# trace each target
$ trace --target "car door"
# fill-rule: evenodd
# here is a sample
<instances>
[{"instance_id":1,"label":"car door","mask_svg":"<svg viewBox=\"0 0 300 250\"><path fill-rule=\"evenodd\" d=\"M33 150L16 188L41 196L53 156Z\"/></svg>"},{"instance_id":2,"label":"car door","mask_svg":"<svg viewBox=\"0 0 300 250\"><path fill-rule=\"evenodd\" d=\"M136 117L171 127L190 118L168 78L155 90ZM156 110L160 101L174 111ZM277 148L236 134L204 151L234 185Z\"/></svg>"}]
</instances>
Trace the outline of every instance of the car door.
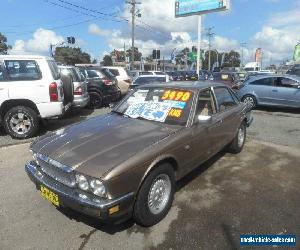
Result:
<instances>
[{"instance_id":1,"label":"car door","mask_svg":"<svg viewBox=\"0 0 300 250\"><path fill-rule=\"evenodd\" d=\"M241 109L239 104L236 99L232 97L231 91L226 87L215 87L213 88L217 106L217 113L215 116L218 122L220 123L218 131L216 132L218 136L217 135L218 140L216 143L216 151L223 149L227 144L231 142L234 137L237 130L240 125L241 121L240 122L241 117L240 113Z\"/></svg>"},{"instance_id":2,"label":"car door","mask_svg":"<svg viewBox=\"0 0 300 250\"><path fill-rule=\"evenodd\" d=\"M259 100L257 100L259 104L276 105L277 94L278 90L274 84L274 82L276 78L275 77L271 77L267 76L269 77L264 77L254 81L248 84L250 85L247 86L250 86L255 95L258 99Z\"/></svg>"},{"instance_id":3,"label":"car door","mask_svg":"<svg viewBox=\"0 0 300 250\"><path fill-rule=\"evenodd\" d=\"M197 166L212 156L216 151L216 143L218 143L219 137L218 131L221 127L221 123L216 116L216 106L212 90L209 88L199 92L195 113L193 124L191 128L192 130L192 155L193 159L192 162L192 166ZM212 118L206 122L198 122L198 115L210 117Z\"/></svg>"},{"instance_id":4,"label":"car door","mask_svg":"<svg viewBox=\"0 0 300 250\"><path fill-rule=\"evenodd\" d=\"M6 72L2 61L0 61L0 108L4 101L8 99L8 92L9 94L8 87L9 87L8 84Z\"/></svg>"},{"instance_id":5,"label":"car door","mask_svg":"<svg viewBox=\"0 0 300 250\"><path fill-rule=\"evenodd\" d=\"M277 96L276 101L277 99L277 104L281 106L296 107L300 107L300 85L299 81L296 80L289 77L278 77L276 82Z\"/></svg>"}]
</instances>

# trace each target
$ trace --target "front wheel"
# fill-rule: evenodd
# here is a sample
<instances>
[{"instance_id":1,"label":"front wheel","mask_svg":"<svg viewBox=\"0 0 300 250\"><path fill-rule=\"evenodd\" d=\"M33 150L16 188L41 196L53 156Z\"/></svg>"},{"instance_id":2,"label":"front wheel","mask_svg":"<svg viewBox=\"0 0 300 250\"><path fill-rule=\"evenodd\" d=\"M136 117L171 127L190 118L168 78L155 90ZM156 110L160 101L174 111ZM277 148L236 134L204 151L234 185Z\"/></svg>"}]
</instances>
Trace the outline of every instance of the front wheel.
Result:
<instances>
[{"instance_id":1,"label":"front wheel","mask_svg":"<svg viewBox=\"0 0 300 250\"><path fill-rule=\"evenodd\" d=\"M166 216L170 209L173 201L174 196L175 184L174 170L170 164L162 164L153 170L146 178L139 191L134 207L133 216L136 222L141 225L147 227L152 226L156 224L160 221Z\"/></svg>"},{"instance_id":2,"label":"front wheel","mask_svg":"<svg viewBox=\"0 0 300 250\"><path fill-rule=\"evenodd\" d=\"M231 153L236 154L241 152L244 146L246 138L246 125L244 121L239 128L235 137L228 147L228 151Z\"/></svg>"},{"instance_id":3,"label":"front wheel","mask_svg":"<svg viewBox=\"0 0 300 250\"><path fill-rule=\"evenodd\" d=\"M28 138L34 136L37 132L39 128L39 121L37 113L35 111L28 107L20 106L19 106L11 108L5 115L4 118L4 127L7 133L13 138L19 139L23 139Z\"/></svg>"},{"instance_id":4,"label":"front wheel","mask_svg":"<svg viewBox=\"0 0 300 250\"><path fill-rule=\"evenodd\" d=\"M247 95L242 98L242 102L243 102L251 107L251 109L254 109L257 105L257 101L255 97L251 95Z\"/></svg>"}]
</instances>

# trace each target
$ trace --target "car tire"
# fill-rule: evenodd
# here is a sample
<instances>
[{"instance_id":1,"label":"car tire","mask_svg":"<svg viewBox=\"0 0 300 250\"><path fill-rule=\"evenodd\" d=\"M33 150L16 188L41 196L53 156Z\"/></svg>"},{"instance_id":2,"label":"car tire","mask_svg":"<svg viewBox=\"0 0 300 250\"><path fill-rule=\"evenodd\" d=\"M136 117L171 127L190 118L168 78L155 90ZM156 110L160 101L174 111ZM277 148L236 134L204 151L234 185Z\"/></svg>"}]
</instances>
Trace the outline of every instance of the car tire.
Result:
<instances>
[{"instance_id":1,"label":"car tire","mask_svg":"<svg viewBox=\"0 0 300 250\"><path fill-rule=\"evenodd\" d=\"M19 139L24 139L29 138L35 135L37 132L39 128L39 118L37 112L32 109L28 107L22 106L16 106L18 107L14 107L7 111L4 117L4 126L6 133L10 135L12 138Z\"/></svg>"},{"instance_id":2,"label":"car tire","mask_svg":"<svg viewBox=\"0 0 300 250\"><path fill-rule=\"evenodd\" d=\"M251 109L253 109L257 106L257 102L256 98L252 95L246 95L242 98L242 102L247 103L249 103L251 105Z\"/></svg>"},{"instance_id":3,"label":"car tire","mask_svg":"<svg viewBox=\"0 0 300 250\"><path fill-rule=\"evenodd\" d=\"M103 97L102 93L96 92L90 92L89 94L90 96L89 107L93 109L97 109L103 107Z\"/></svg>"},{"instance_id":4,"label":"car tire","mask_svg":"<svg viewBox=\"0 0 300 250\"><path fill-rule=\"evenodd\" d=\"M244 121L239 128L235 136L235 137L228 147L228 152L235 154L237 154L241 152L244 146L246 139L246 124Z\"/></svg>"},{"instance_id":5,"label":"car tire","mask_svg":"<svg viewBox=\"0 0 300 250\"><path fill-rule=\"evenodd\" d=\"M157 167L152 171L149 174L144 181L139 191L135 201L133 213L133 217L136 223L142 226L147 227L153 226L162 220L166 216L170 209L174 198L175 186L175 177L173 168L170 164L166 163Z\"/></svg>"},{"instance_id":6,"label":"car tire","mask_svg":"<svg viewBox=\"0 0 300 250\"><path fill-rule=\"evenodd\" d=\"M62 84L63 82L64 99L64 104L67 104L73 102L74 98L74 87L72 77L69 75L62 75L61 78Z\"/></svg>"}]
</instances>

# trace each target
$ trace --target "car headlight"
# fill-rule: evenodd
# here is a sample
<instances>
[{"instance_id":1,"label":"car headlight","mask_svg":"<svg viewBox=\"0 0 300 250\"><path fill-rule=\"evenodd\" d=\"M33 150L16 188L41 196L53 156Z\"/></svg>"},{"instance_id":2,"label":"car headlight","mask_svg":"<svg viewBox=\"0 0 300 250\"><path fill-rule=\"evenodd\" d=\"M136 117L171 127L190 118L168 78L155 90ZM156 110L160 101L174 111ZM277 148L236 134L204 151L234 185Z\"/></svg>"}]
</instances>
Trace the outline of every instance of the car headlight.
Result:
<instances>
[{"instance_id":1,"label":"car headlight","mask_svg":"<svg viewBox=\"0 0 300 250\"><path fill-rule=\"evenodd\" d=\"M105 187L101 181L97 179L94 179L90 181L91 191L92 189L93 194L97 195L98 196L103 197L107 194L106 193Z\"/></svg>"},{"instance_id":2,"label":"car headlight","mask_svg":"<svg viewBox=\"0 0 300 250\"><path fill-rule=\"evenodd\" d=\"M87 178L83 175L76 175L76 180L78 184L79 188L85 191L87 191L89 188L89 184Z\"/></svg>"}]
</instances>

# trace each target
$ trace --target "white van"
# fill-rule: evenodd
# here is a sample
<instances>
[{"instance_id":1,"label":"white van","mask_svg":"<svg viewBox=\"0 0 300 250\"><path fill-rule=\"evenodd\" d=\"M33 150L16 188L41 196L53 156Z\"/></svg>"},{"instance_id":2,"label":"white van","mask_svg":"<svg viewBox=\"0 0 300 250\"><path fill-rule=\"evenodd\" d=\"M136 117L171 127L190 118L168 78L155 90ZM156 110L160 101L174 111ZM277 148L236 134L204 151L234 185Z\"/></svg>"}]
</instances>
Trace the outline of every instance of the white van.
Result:
<instances>
[{"instance_id":1,"label":"white van","mask_svg":"<svg viewBox=\"0 0 300 250\"><path fill-rule=\"evenodd\" d=\"M27 55L0 55L0 124L4 126L6 132L14 138L21 139L31 137L35 135L39 128L40 119L61 116L71 106L73 99L73 87L62 84L58 68L53 58L43 56Z\"/></svg>"}]
</instances>

